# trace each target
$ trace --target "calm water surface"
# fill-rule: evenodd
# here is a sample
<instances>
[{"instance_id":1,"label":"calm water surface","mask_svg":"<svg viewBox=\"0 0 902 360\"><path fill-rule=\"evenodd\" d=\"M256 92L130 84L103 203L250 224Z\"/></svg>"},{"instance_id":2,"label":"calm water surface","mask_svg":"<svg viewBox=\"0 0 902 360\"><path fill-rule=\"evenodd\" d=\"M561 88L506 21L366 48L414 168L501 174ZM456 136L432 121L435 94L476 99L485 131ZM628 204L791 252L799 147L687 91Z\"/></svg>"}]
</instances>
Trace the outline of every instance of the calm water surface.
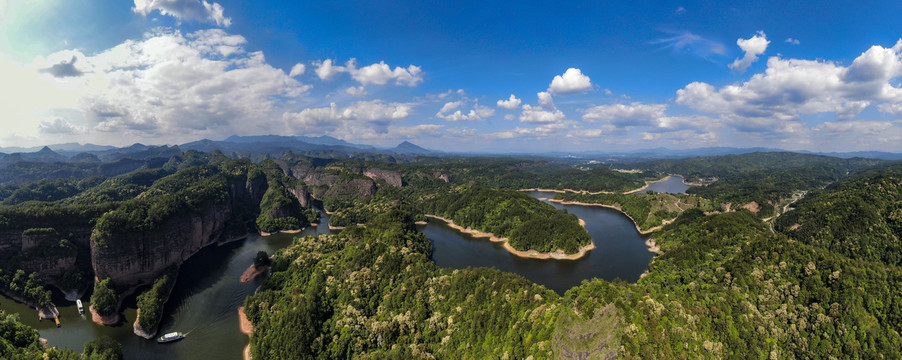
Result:
<instances>
[{"instance_id":1,"label":"calm water surface","mask_svg":"<svg viewBox=\"0 0 902 360\"><path fill-rule=\"evenodd\" d=\"M645 239L636 229L632 221L620 212L608 208L558 204L548 202L559 209L565 209L586 222L586 228L597 247L580 259L571 261L557 260L543 260L522 258L509 253L498 243L493 243L485 238L475 238L450 228L439 221L433 220L421 229L432 242L434 247L433 258L437 265L441 266L461 269L470 266L485 266L519 274L530 280L561 293L581 283L583 279L599 278L607 280L620 279L634 283L646 269L653 255L644 243ZM529 192L531 196L541 199L551 198L554 194L549 192Z\"/></svg>"},{"instance_id":2,"label":"calm water surface","mask_svg":"<svg viewBox=\"0 0 902 360\"><path fill-rule=\"evenodd\" d=\"M675 176L670 176L670 178L664 181L652 183L648 186L647 190L664 193L685 193L687 189L691 187L691 186L684 183L684 177L673 175Z\"/></svg>"}]
</instances>

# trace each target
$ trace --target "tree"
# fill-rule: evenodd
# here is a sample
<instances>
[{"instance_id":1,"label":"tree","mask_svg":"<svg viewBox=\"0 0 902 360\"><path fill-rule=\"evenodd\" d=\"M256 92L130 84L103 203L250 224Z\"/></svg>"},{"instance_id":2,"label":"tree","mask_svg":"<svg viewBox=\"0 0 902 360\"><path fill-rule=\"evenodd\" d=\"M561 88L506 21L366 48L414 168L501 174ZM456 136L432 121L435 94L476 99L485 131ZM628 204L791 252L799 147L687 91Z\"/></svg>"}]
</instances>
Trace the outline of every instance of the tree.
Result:
<instances>
[{"instance_id":1,"label":"tree","mask_svg":"<svg viewBox=\"0 0 902 360\"><path fill-rule=\"evenodd\" d=\"M271 261L268 254L264 251L259 251L256 255L254 259L254 266L255 268L259 268L263 266L270 265Z\"/></svg>"},{"instance_id":2,"label":"tree","mask_svg":"<svg viewBox=\"0 0 902 360\"><path fill-rule=\"evenodd\" d=\"M117 311L118 303L118 296L110 285L110 279L108 278L96 283L95 284L93 293L91 297L91 304L97 313L104 316L110 315Z\"/></svg>"},{"instance_id":3,"label":"tree","mask_svg":"<svg viewBox=\"0 0 902 360\"><path fill-rule=\"evenodd\" d=\"M84 347L84 360L123 360L122 346L119 342L107 336L101 336L86 343Z\"/></svg>"}]
</instances>

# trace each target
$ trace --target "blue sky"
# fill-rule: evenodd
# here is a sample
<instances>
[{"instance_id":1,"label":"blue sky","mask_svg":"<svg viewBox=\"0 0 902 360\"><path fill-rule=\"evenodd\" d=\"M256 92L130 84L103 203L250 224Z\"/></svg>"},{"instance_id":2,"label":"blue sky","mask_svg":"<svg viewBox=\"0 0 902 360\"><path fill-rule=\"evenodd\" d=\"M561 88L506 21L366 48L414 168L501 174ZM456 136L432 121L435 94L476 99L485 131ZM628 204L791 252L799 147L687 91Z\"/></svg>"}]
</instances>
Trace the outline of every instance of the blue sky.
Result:
<instances>
[{"instance_id":1,"label":"blue sky","mask_svg":"<svg viewBox=\"0 0 902 360\"><path fill-rule=\"evenodd\" d=\"M826 151L875 150L902 151L902 55L901 30L895 17L902 9L902 2L857 3L821 2L807 4L662 2L639 4L624 2L321 2L166 0L100 1L76 0L11 0L0 3L0 122L0 146L26 146L75 141L117 145L134 143L175 144L204 138L222 139L235 134L329 135L352 142L388 146L407 140L427 147L459 151L547 151L623 150L658 147L755 146Z\"/></svg>"}]
</instances>

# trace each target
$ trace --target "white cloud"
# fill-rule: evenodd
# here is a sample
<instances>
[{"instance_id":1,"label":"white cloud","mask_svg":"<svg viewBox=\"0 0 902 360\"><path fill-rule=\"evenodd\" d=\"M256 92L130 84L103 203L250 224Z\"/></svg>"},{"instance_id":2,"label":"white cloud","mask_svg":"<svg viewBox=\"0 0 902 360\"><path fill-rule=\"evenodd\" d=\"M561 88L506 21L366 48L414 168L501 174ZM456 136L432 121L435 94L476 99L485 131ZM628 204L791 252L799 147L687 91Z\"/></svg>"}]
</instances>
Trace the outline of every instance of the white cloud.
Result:
<instances>
[{"instance_id":1,"label":"white cloud","mask_svg":"<svg viewBox=\"0 0 902 360\"><path fill-rule=\"evenodd\" d=\"M753 75L748 81L718 89L708 83L694 82L677 91L677 103L711 114L716 114L736 122L766 124L783 128L787 126L773 123L798 120L800 115L833 112L841 119L853 118L870 105L877 104L879 110L892 113L902 105L902 90L890 82L902 74L902 39L892 48L873 46L854 60L848 68L833 62L792 59L769 58L765 72Z\"/></svg>"},{"instance_id":2,"label":"white cloud","mask_svg":"<svg viewBox=\"0 0 902 360\"><path fill-rule=\"evenodd\" d=\"M455 101L453 102L449 102L445 103L439 112L440 113L444 113L456 109L462 105L462 101Z\"/></svg>"},{"instance_id":3,"label":"white cloud","mask_svg":"<svg viewBox=\"0 0 902 360\"><path fill-rule=\"evenodd\" d=\"M218 3L209 3L204 0L134 0L134 5L133 12L145 16L154 11L158 11L162 14L172 16L180 20L194 21L199 22L213 22L220 26L229 27L231 23L231 18L225 17L223 7Z\"/></svg>"},{"instance_id":4,"label":"white cloud","mask_svg":"<svg viewBox=\"0 0 902 360\"><path fill-rule=\"evenodd\" d=\"M730 69L732 69L740 73L744 73L750 65L758 59L758 55L763 54L770 42L766 38L764 31L758 31L758 34L748 39L737 39L737 45L744 51L744 55L742 58L738 58L732 63L728 65Z\"/></svg>"},{"instance_id":5,"label":"white cloud","mask_svg":"<svg viewBox=\"0 0 902 360\"><path fill-rule=\"evenodd\" d=\"M568 68L563 75L558 75L554 77L547 91L554 94L561 95L571 94L580 92L584 92L592 87L592 85L589 77L583 74L579 68Z\"/></svg>"},{"instance_id":6,"label":"white cloud","mask_svg":"<svg viewBox=\"0 0 902 360\"><path fill-rule=\"evenodd\" d=\"M333 79L340 73L345 71L345 68L342 66L335 66L333 59L326 59L317 63L313 64L316 66L315 72L320 79L324 81L328 81Z\"/></svg>"},{"instance_id":7,"label":"white cloud","mask_svg":"<svg viewBox=\"0 0 902 360\"><path fill-rule=\"evenodd\" d=\"M384 62L376 63L357 69L356 60L352 59L346 63L345 67L351 75L353 79L364 85L374 84L377 85L384 85L393 79L397 85L405 85L413 87L423 82L423 72L419 66L410 65L406 68L396 67L393 69Z\"/></svg>"},{"instance_id":8,"label":"white cloud","mask_svg":"<svg viewBox=\"0 0 902 360\"><path fill-rule=\"evenodd\" d=\"M525 128L517 127L513 129L504 130L494 133L486 134L486 137L492 139L497 139L530 138L535 138L539 139L548 137L559 133L563 130L567 129L569 125L562 122L543 124L533 128Z\"/></svg>"},{"instance_id":9,"label":"white cloud","mask_svg":"<svg viewBox=\"0 0 902 360\"><path fill-rule=\"evenodd\" d=\"M450 128L446 129L446 132L455 136L462 137L470 137L477 134L477 130L472 128L466 127L456 127L454 128Z\"/></svg>"},{"instance_id":10,"label":"white cloud","mask_svg":"<svg viewBox=\"0 0 902 360\"><path fill-rule=\"evenodd\" d=\"M516 117L515 115L511 114L506 114L504 117L505 120L511 121L515 119Z\"/></svg>"},{"instance_id":11,"label":"white cloud","mask_svg":"<svg viewBox=\"0 0 902 360\"><path fill-rule=\"evenodd\" d=\"M484 119L487 118L494 116L495 112L496 111L492 108L486 106L482 106L477 103L477 104L474 105L474 109L477 115Z\"/></svg>"},{"instance_id":12,"label":"white cloud","mask_svg":"<svg viewBox=\"0 0 902 360\"><path fill-rule=\"evenodd\" d=\"M421 125L405 126L389 126L388 129L387 134L379 137L400 138L404 138L409 139L427 137L435 137L440 136L440 132L444 125L432 124L419 124Z\"/></svg>"},{"instance_id":13,"label":"white cloud","mask_svg":"<svg viewBox=\"0 0 902 360\"><path fill-rule=\"evenodd\" d=\"M53 118L55 119L42 121L39 125L39 132L43 134L66 134L71 135L83 131L66 120L59 118Z\"/></svg>"},{"instance_id":14,"label":"white cloud","mask_svg":"<svg viewBox=\"0 0 902 360\"><path fill-rule=\"evenodd\" d=\"M336 66L332 59L328 59L314 63L317 68L315 71L321 80L328 81L333 79L340 73L349 73L353 79L363 85L384 85L393 80L396 85L403 85L414 87L418 85L424 81L424 73L419 66L410 65L406 68L398 67L397 66L393 69L383 61L362 67L358 67L356 59L352 58L346 62L344 66Z\"/></svg>"},{"instance_id":15,"label":"white cloud","mask_svg":"<svg viewBox=\"0 0 902 360\"><path fill-rule=\"evenodd\" d=\"M554 107L554 104L552 96L549 92L546 92L542 91L544 92L539 92L537 93L538 101L539 105L547 107Z\"/></svg>"},{"instance_id":16,"label":"white cloud","mask_svg":"<svg viewBox=\"0 0 902 360\"><path fill-rule=\"evenodd\" d=\"M666 31L673 36L666 38L658 39L651 42L653 44L663 44L663 48L670 49L675 53L690 53L701 58L707 59L714 55L724 55L726 52L726 47L719 42L707 39L699 35L686 31Z\"/></svg>"},{"instance_id":17,"label":"white cloud","mask_svg":"<svg viewBox=\"0 0 902 360\"><path fill-rule=\"evenodd\" d=\"M600 121L618 126L654 126L657 120L664 117L667 106L662 104L649 104L633 103L628 105L622 104L602 105L591 108L582 116L583 120L591 122Z\"/></svg>"},{"instance_id":18,"label":"white cloud","mask_svg":"<svg viewBox=\"0 0 902 360\"><path fill-rule=\"evenodd\" d=\"M386 134L391 123L405 119L412 113L412 108L409 104L393 103L384 103L378 99L370 101L360 101L342 108L331 102L330 107L310 108L304 109L299 112L291 112L283 114L282 119L288 128L295 133L329 134L341 138L350 138L361 137L368 133L381 134Z\"/></svg>"},{"instance_id":19,"label":"white cloud","mask_svg":"<svg viewBox=\"0 0 902 360\"><path fill-rule=\"evenodd\" d=\"M350 86L352 87L348 87L345 91L347 94L358 98L367 96L368 94L366 91L364 86L360 86L356 87Z\"/></svg>"},{"instance_id":20,"label":"white cloud","mask_svg":"<svg viewBox=\"0 0 902 360\"><path fill-rule=\"evenodd\" d=\"M796 39L794 39L790 37L791 38L788 38L784 41L787 43L795 45L799 45L800 44L800 40Z\"/></svg>"},{"instance_id":21,"label":"white cloud","mask_svg":"<svg viewBox=\"0 0 902 360\"><path fill-rule=\"evenodd\" d=\"M276 131L269 127L272 118L278 117L282 99L300 97L309 87L290 77L286 73L267 64L261 52L248 53L243 49L244 38L227 34L218 28L183 35L176 31L159 31L139 41L127 41L110 49L91 56L68 50L35 59L28 69L19 70L39 74L34 79L11 77L38 85L45 83L50 86L33 95L21 91L22 95L42 102L44 116L23 118L27 125L44 134L66 130L68 124L91 136L94 142L121 143L151 137L166 138L166 142L188 141L200 138L238 133ZM83 76L55 78L48 74L40 74L38 70L74 56ZM26 133L24 125L14 128L17 133ZM3 110L3 114L15 113L17 109Z\"/></svg>"},{"instance_id":22,"label":"white cloud","mask_svg":"<svg viewBox=\"0 0 902 360\"><path fill-rule=\"evenodd\" d=\"M453 113L446 115L439 113L435 116L444 120L453 122L466 121L479 121L483 119L477 114L475 110L470 110L468 114L464 114L461 110L458 110Z\"/></svg>"},{"instance_id":23,"label":"white cloud","mask_svg":"<svg viewBox=\"0 0 902 360\"><path fill-rule=\"evenodd\" d=\"M532 106L527 104L522 106L522 111L519 120L525 123L554 123L564 121L565 116L559 109L546 110L539 106Z\"/></svg>"},{"instance_id":24,"label":"white cloud","mask_svg":"<svg viewBox=\"0 0 902 360\"><path fill-rule=\"evenodd\" d=\"M297 63L292 67L290 71L289 76L292 77L298 76L304 74L306 70L306 66L302 63Z\"/></svg>"},{"instance_id":25,"label":"white cloud","mask_svg":"<svg viewBox=\"0 0 902 360\"><path fill-rule=\"evenodd\" d=\"M497 106L500 107L512 110L518 108L522 102L521 99L516 98L514 94L511 94L509 99L507 100L498 100L497 102Z\"/></svg>"}]
</instances>

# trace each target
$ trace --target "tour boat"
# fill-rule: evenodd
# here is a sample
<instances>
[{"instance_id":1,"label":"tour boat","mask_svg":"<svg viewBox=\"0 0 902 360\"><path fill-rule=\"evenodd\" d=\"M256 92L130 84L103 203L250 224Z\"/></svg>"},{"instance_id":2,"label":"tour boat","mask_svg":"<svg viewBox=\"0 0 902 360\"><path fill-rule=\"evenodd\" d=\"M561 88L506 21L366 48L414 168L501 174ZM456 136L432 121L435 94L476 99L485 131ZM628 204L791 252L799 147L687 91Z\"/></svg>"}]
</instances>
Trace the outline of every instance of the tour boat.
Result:
<instances>
[{"instance_id":1,"label":"tour boat","mask_svg":"<svg viewBox=\"0 0 902 360\"><path fill-rule=\"evenodd\" d=\"M79 299L77 299L76 302L78 311L80 315L84 315L85 313L82 301Z\"/></svg>"},{"instance_id":2,"label":"tour boat","mask_svg":"<svg viewBox=\"0 0 902 360\"><path fill-rule=\"evenodd\" d=\"M183 333L179 332L173 332L164 335L159 338L158 338L157 342L160 343L166 343L175 341L183 339L185 337Z\"/></svg>"}]
</instances>

